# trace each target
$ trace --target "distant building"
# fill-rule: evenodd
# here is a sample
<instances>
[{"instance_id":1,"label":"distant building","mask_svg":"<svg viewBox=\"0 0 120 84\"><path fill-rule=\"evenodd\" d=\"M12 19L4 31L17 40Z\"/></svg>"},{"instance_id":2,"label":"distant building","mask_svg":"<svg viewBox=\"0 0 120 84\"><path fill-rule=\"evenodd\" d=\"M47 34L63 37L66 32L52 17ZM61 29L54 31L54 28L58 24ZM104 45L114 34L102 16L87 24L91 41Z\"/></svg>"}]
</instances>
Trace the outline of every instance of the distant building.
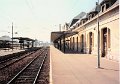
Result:
<instances>
[{"instance_id":1,"label":"distant building","mask_svg":"<svg viewBox=\"0 0 120 84\"><path fill-rule=\"evenodd\" d=\"M4 35L6 36L1 36L0 39L0 48L12 48L12 41L11 37ZM18 40L13 40L13 46L14 48L19 46L19 44Z\"/></svg>"},{"instance_id":2,"label":"distant building","mask_svg":"<svg viewBox=\"0 0 120 84\"><path fill-rule=\"evenodd\" d=\"M0 40L5 41L12 41L11 37L4 35L6 36L2 36L1 35Z\"/></svg>"}]
</instances>

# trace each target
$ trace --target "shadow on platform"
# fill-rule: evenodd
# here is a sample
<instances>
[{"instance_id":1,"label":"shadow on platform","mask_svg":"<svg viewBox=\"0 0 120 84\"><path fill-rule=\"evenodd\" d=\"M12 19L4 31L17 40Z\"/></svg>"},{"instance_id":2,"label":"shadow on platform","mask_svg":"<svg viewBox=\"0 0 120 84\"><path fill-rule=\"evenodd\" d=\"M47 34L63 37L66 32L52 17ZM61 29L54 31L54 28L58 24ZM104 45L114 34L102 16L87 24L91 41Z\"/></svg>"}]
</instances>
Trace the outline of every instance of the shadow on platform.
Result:
<instances>
[{"instance_id":1,"label":"shadow on platform","mask_svg":"<svg viewBox=\"0 0 120 84\"><path fill-rule=\"evenodd\" d=\"M107 70L116 71L120 71L118 69L106 68L100 67L100 69Z\"/></svg>"},{"instance_id":2,"label":"shadow on platform","mask_svg":"<svg viewBox=\"0 0 120 84\"><path fill-rule=\"evenodd\" d=\"M61 50L57 48L56 49L65 54L86 54L83 52L71 50L69 50L71 49L67 50L63 51L65 50Z\"/></svg>"}]
</instances>

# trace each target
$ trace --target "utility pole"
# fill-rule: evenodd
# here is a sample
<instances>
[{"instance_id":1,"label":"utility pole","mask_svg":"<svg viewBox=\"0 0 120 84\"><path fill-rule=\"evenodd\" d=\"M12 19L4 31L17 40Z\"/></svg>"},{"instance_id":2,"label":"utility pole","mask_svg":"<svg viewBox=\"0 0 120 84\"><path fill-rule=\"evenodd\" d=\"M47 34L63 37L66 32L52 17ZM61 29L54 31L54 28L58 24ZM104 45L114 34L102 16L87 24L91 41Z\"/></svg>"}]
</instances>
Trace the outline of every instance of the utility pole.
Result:
<instances>
[{"instance_id":1,"label":"utility pole","mask_svg":"<svg viewBox=\"0 0 120 84\"><path fill-rule=\"evenodd\" d=\"M12 23L12 51L13 49L13 21Z\"/></svg>"},{"instance_id":2,"label":"utility pole","mask_svg":"<svg viewBox=\"0 0 120 84\"><path fill-rule=\"evenodd\" d=\"M61 24L59 24L59 30L61 33Z\"/></svg>"},{"instance_id":3,"label":"utility pole","mask_svg":"<svg viewBox=\"0 0 120 84\"><path fill-rule=\"evenodd\" d=\"M98 26L98 33L97 31L98 35L98 62L97 60L98 64L97 62L97 68L100 68L100 49L99 51L100 47L100 38L99 25L99 15L100 9L99 0L98 0L97 4L96 4L98 8L97 10L98 12L97 24Z\"/></svg>"}]
</instances>

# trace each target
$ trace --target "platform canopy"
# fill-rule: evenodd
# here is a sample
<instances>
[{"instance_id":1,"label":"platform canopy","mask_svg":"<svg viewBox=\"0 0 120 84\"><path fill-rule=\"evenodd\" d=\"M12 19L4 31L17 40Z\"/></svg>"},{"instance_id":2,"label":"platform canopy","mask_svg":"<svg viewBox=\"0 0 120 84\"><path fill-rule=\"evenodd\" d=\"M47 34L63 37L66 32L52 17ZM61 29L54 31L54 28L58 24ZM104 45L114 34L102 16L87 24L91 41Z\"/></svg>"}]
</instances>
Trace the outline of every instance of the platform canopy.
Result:
<instances>
[{"instance_id":1,"label":"platform canopy","mask_svg":"<svg viewBox=\"0 0 120 84\"><path fill-rule=\"evenodd\" d=\"M13 39L23 40L30 41L34 41L36 40L26 37L13 37Z\"/></svg>"},{"instance_id":2,"label":"platform canopy","mask_svg":"<svg viewBox=\"0 0 120 84\"><path fill-rule=\"evenodd\" d=\"M54 42L61 38L62 39L65 34L65 37L67 37L77 34L78 32L69 31L65 31L59 32L61 31L57 32L51 32L51 41Z\"/></svg>"},{"instance_id":3,"label":"platform canopy","mask_svg":"<svg viewBox=\"0 0 120 84\"><path fill-rule=\"evenodd\" d=\"M51 32L51 41L53 42L63 35L63 32Z\"/></svg>"}]
</instances>

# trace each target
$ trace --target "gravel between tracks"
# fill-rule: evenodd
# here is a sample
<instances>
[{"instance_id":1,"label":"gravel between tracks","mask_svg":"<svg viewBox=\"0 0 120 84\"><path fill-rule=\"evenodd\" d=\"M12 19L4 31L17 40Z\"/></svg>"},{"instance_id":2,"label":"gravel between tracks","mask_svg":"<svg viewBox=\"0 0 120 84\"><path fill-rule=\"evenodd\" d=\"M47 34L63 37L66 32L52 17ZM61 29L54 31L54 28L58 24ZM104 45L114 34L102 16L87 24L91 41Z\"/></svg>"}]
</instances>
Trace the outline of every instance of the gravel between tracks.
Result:
<instances>
[{"instance_id":1,"label":"gravel between tracks","mask_svg":"<svg viewBox=\"0 0 120 84\"><path fill-rule=\"evenodd\" d=\"M8 67L2 70L0 70L0 84L6 84L8 80L9 80L17 73L22 69L20 68L22 68L28 63L35 57L35 54L34 54L32 55L31 55L17 62L17 65L16 63L11 65L11 66ZM39 53L39 51L35 51L38 53Z\"/></svg>"},{"instance_id":2,"label":"gravel between tracks","mask_svg":"<svg viewBox=\"0 0 120 84\"><path fill-rule=\"evenodd\" d=\"M49 55L50 51L48 48L48 56L46 58L42 68L41 72L39 76L36 84L49 84L49 79L50 65L50 53Z\"/></svg>"},{"instance_id":3,"label":"gravel between tracks","mask_svg":"<svg viewBox=\"0 0 120 84\"><path fill-rule=\"evenodd\" d=\"M27 56L29 57L22 59L24 60L20 60L19 63L18 61L16 65L16 63L11 66L8 67L2 70L0 70L0 84L6 84L14 75L15 77L16 72L17 74L19 70L20 71L22 67L23 67L29 62L31 62L29 61L33 59L34 56L35 58L34 54L33 56ZM49 84L49 78L50 64L50 53L49 55L50 51L48 48L48 54L43 65L42 70L39 75L38 77L37 84Z\"/></svg>"}]
</instances>

